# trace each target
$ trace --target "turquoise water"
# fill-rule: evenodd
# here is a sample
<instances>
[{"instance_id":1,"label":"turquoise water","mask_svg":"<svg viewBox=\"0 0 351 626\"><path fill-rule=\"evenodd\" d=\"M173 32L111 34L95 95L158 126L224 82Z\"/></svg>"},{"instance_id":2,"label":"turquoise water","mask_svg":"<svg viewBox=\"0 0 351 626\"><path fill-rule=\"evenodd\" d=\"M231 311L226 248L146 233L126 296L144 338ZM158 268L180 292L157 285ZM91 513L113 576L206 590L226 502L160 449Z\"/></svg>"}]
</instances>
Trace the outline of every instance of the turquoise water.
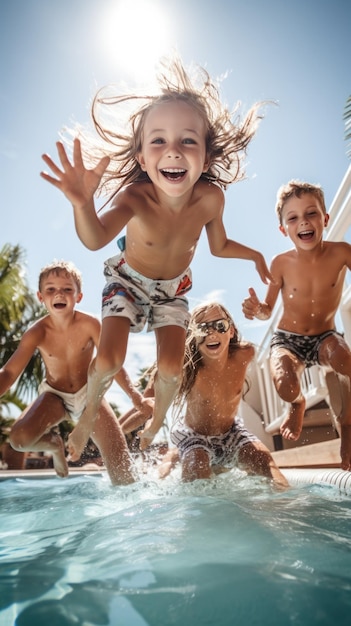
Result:
<instances>
[{"instance_id":1,"label":"turquoise water","mask_svg":"<svg viewBox=\"0 0 351 626\"><path fill-rule=\"evenodd\" d=\"M280 626L349 625L351 617L351 498L328 486L300 486L283 493L274 492L264 480L247 477L235 469L210 481L182 484L176 474L161 482L147 476L138 484L112 488L106 475L73 477L68 479L21 479L0 481L0 626L166 626L170 625L183 626Z\"/></svg>"}]
</instances>

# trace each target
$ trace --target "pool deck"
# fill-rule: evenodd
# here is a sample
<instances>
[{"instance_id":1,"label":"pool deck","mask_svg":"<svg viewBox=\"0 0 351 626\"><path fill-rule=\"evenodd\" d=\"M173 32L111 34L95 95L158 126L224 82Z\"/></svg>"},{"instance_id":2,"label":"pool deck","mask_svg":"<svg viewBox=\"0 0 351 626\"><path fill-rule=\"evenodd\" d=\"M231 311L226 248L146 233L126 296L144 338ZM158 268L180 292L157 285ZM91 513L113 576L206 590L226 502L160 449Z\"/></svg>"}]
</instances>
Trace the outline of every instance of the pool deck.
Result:
<instances>
[{"instance_id":1,"label":"pool deck","mask_svg":"<svg viewBox=\"0 0 351 626\"><path fill-rule=\"evenodd\" d=\"M321 442L304 446L298 446L288 449L275 452L272 453L273 458L280 468L331 468L340 468L340 439L333 439L333 440Z\"/></svg>"}]
</instances>

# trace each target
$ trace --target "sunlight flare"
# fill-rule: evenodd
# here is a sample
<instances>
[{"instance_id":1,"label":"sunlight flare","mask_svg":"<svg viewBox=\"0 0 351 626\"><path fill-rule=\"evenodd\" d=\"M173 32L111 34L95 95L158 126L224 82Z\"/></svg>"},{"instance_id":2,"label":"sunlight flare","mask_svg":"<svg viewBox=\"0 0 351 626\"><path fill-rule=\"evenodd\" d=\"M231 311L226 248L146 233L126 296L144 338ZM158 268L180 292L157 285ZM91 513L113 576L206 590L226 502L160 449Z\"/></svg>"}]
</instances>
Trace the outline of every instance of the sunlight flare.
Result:
<instances>
[{"instance_id":1,"label":"sunlight flare","mask_svg":"<svg viewBox=\"0 0 351 626\"><path fill-rule=\"evenodd\" d=\"M117 2L112 2L108 10L104 15L101 28L101 37L104 50L109 60L114 66L118 65L128 77L132 77L138 80L146 79L154 74L155 65L160 57L170 52L170 31L166 14L160 3L155 0L121 0Z\"/></svg>"}]
</instances>

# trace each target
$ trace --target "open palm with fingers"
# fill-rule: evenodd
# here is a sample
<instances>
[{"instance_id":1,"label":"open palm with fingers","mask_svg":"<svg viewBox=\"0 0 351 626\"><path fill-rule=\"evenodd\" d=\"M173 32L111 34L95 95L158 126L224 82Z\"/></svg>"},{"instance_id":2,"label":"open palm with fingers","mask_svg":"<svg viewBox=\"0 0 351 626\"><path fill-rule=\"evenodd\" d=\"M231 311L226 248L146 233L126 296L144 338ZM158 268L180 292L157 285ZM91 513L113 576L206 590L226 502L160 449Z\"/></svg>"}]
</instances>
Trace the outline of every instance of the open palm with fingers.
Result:
<instances>
[{"instance_id":1,"label":"open palm with fingers","mask_svg":"<svg viewBox=\"0 0 351 626\"><path fill-rule=\"evenodd\" d=\"M93 169L87 169L84 165L80 141L76 138L73 145L73 164L69 159L66 151L62 142L57 142L57 149L62 168L58 167L48 154L41 156L54 175L45 172L41 172L41 177L62 191L70 202L75 206L84 206L91 201L98 187L102 177L110 161L109 157L103 157Z\"/></svg>"}]
</instances>

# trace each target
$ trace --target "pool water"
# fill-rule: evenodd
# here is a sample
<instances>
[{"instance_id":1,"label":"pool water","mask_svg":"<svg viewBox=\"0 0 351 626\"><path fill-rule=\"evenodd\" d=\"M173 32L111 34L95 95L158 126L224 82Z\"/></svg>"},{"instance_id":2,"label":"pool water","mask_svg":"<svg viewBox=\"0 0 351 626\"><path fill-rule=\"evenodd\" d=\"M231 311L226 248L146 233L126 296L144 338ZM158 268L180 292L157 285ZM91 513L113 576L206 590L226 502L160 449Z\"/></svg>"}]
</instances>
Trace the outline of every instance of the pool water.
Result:
<instances>
[{"instance_id":1,"label":"pool water","mask_svg":"<svg viewBox=\"0 0 351 626\"><path fill-rule=\"evenodd\" d=\"M263 479L248 477L236 469L211 480L182 485L176 472L163 481L147 475L139 483L123 487L112 487L106 475L75 476L63 481L57 478L35 479L15 479L0 481L0 626L170 626L255 626L280 626L349 625L351 617L351 497L340 493L335 487L312 485L295 487L286 492L275 492Z\"/></svg>"}]
</instances>

